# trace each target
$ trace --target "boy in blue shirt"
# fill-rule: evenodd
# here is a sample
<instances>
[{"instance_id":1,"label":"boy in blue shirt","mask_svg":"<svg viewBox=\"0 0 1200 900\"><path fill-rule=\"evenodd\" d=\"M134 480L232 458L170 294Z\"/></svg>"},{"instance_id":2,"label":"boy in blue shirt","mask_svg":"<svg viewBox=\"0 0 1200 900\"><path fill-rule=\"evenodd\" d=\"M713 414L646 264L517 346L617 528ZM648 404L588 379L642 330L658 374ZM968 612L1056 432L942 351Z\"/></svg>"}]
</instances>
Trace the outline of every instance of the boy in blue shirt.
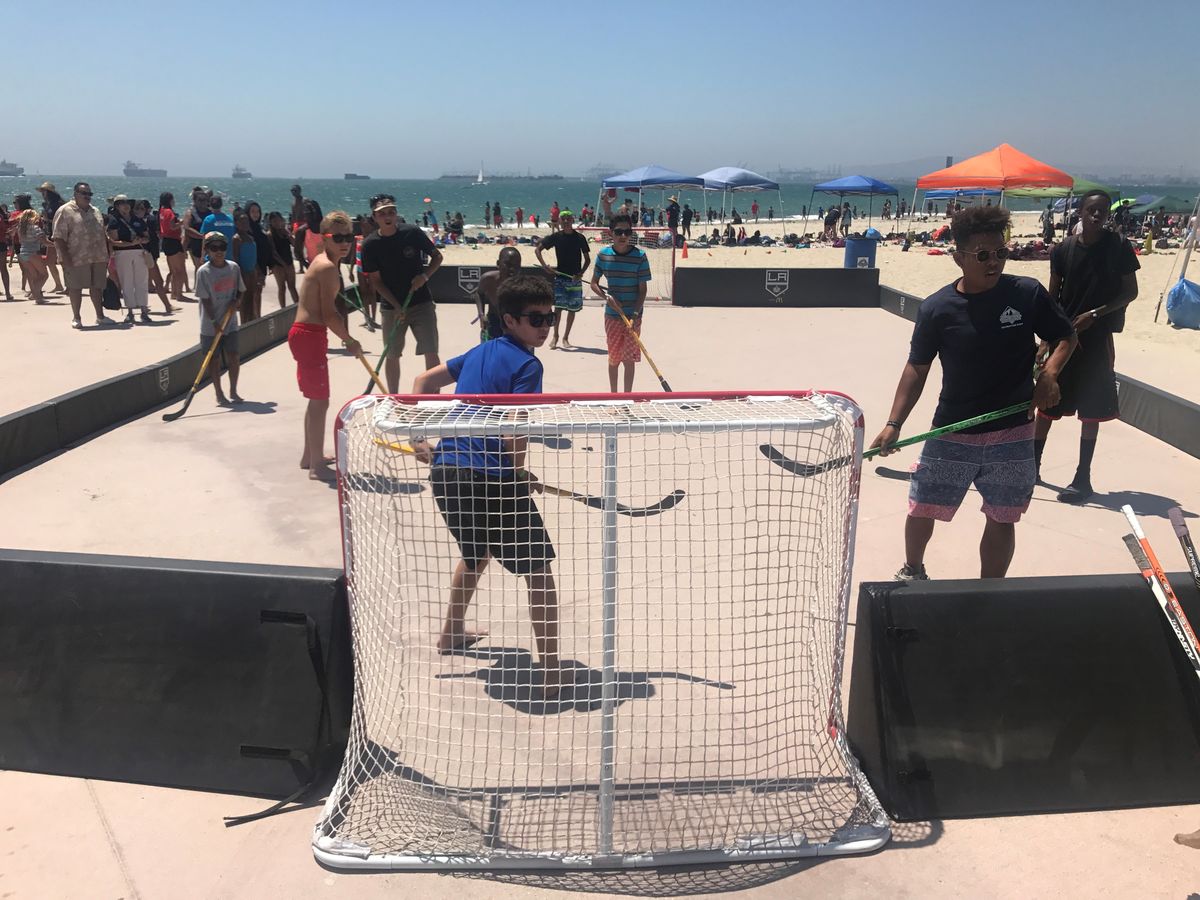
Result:
<instances>
[{"instance_id":1,"label":"boy in blue shirt","mask_svg":"<svg viewBox=\"0 0 1200 900\"><path fill-rule=\"evenodd\" d=\"M632 392L635 364L641 360L640 347L618 314L618 308L631 320L633 330L640 336L643 309L651 274L648 258L632 241L632 219L622 214L614 217L611 227L614 242L612 246L604 248L597 256L591 282L592 289L597 295L606 296L600 286L600 276L606 276L608 292L605 313L605 329L608 352L610 392L617 393L617 369L624 363L624 392Z\"/></svg>"},{"instance_id":2,"label":"boy in blue shirt","mask_svg":"<svg viewBox=\"0 0 1200 900\"><path fill-rule=\"evenodd\" d=\"M524 437L460 437L443 439L435 449L418 446L418 456L432 463L430 482L437 505L462 554L452 578L448 608L437 646L442 654L464 649L482 639L487 633L465 629L467 608L489 559L494 556L508 572L525 577L529 591L530 613L542 669L543 697L551 700L559 694L563 677L558 658L558 617L555 582L549 566L556 554L530 491L542 491L539 481L523 468L528 440ZM537 394L542 392L543 367L532 351L546 342L556 318L551 287L543 278L516 274L499 285L496 296L506 333L423 373L414 380L414 394L432 394L453 383L458 394Z\"/></svg>"}]
</instances>

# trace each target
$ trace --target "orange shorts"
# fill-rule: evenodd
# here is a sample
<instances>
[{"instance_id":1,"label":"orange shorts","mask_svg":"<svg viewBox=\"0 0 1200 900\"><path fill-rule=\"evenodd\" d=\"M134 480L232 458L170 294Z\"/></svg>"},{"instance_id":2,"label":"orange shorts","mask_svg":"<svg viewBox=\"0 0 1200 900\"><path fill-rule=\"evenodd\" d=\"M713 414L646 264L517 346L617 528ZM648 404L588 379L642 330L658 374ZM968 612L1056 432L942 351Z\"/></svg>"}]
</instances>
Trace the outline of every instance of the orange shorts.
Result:
<instances>
[{"instance_id":1,"label":"orange shorts","mask_svg":"<svg viewBox=\"0 0 1200 900\"><path fill-rule=\"evenodd\" d=\"M325 326L311 323L297 323L292 325L288 335L289 348L297 364L297 381L302 394L306 399L328 400L330 396L330 387L327 357L328 343L328 333Z\"/></svg>"},{"instance_id":2,"label":"orange shorts","mask_svg":"<svg viewBox=\"0 0 1200 900\"><path fill-rule=\"evenodd\" d=\"M604 315L605 329L608 352L608 360L610 367L623 363L636 363L641 361L641 351L638 343L623 322L619 317ZM640 336L642 320L641 316L631 319L634 331Z\"/></svg>"}]
</instances>

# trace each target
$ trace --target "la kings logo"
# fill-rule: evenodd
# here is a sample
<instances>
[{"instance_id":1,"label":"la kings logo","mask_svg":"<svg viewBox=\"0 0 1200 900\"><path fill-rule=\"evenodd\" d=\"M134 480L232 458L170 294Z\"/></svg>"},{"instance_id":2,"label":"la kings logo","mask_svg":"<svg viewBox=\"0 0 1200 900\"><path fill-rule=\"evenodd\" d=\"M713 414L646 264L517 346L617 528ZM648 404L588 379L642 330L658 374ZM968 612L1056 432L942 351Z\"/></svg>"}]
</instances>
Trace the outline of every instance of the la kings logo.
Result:
<instances>
[{"instance_id":1,"label":"la kings logo","mask_svg":"<svg viewBox=\"0 0 1200 900\"><path fill-rule=\"evenodd\" d=\"M774 298L777 303L782 303L782 298L789 288L789 270L766 270L765 275L765 290Z\"/></svg>"},{"instance_id":2,"label":"la kings logo","mask_svg":"<svg viewBox=\"0 0 1200 900\"><path fill-rule=\"evenodd\" d=\"M1020 325L1023 320L1021 313L1009 305L1000 315L999 319L1002 328L1009 328Z\"/></svg>"},{"instance_id":3,"label":"la kings logo","mask_svg":"<svg viewBox=\"0 0 1200 900\"><path fill-rule=\"evenodd\" d=\"M463 266L459 266L457 270L459 287L465 294L471 294L475 292L478 287L481 277L480 272L480 268L476 266L471 267Z\"/></svg>"},{"instance_id":4,"label":"la kings logo","mask_svg":"<svg viewBox=\"0 0 1200 900\"><path fill-rule=\"evenodd\" d=\"M170 368L165 366L158 369L157 377L158 387L161 393L165 395L168 391L170 386Z\"/></svg>"}]
</instances>

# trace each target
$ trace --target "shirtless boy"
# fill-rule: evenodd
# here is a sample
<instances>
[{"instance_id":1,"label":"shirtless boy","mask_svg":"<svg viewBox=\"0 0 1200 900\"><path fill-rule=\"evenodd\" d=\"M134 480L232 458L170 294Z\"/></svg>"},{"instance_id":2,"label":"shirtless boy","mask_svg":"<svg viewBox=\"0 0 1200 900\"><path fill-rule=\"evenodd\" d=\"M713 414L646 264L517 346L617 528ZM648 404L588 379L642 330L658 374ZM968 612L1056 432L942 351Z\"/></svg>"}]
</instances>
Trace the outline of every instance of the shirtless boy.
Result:
<instances>
[{"instance_id":1,"label":"shirtless boy","mask_svg":"<svg viewBox=\"0 0 1200 900\"><path fill-rule=\"evenodd\" d=\"M349 335L346 325L334 304L340 288L338 265L355 244L350 218L345 212L335 210L321 219L322 251L312 262L300 287L298 309L295 321L288 335L288 345L297 364L297 380L301 392L308 400L304 421L304 443L300 465L313 480L332 481L335 475L329 464L334 460L324 455L324 440L330 393L329 374L326 354L330 329L341 341L343 346L356 355L362 352L359 343Z\"/></svg>"},{"instance_id":2,"label":"shirtless boy","mask_svg":"<svg viewBox=\"0 0 1200 900\"><path fill-rule=\"evenodd\" d=\"M519 250L515 247L508 246L501 249L497 259L497 269L487 272L481 277L476 293L476 305L480 323L481 343L498 338L505 333L501 314L499 309L498 290L501 284L516 275L520 274L522 261Z\"/></svg>"}]
</instances>

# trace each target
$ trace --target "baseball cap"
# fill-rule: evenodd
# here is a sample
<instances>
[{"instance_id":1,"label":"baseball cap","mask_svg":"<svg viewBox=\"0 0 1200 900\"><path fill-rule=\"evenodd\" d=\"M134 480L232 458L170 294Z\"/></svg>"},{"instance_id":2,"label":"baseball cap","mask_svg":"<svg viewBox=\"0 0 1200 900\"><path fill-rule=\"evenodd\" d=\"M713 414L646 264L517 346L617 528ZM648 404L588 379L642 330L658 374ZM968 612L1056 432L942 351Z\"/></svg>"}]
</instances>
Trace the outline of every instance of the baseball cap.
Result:
<instances>
[{"instance_id":1,"label":"baseball cap","mask_svg":"<svg viewBox=\"0 0 1200 900\"><path fill-rule=\"evenodd\" d=\"M227 239L225 235L218 231L210 231L203 236L203 246L207 246L214 243L219 243L228 244Z\"/></svg>"},{"instance_id":2,"label":"baseball cap","mask_svg":"<svg viewBox=\"0 0 1200 900\"><path fill-rule=\"evenodd\" d=\"M560 211L560 218L565 217L570 217L574 218L574 213L569 208L565 208Z\"/></svg>"}]
</instances>

